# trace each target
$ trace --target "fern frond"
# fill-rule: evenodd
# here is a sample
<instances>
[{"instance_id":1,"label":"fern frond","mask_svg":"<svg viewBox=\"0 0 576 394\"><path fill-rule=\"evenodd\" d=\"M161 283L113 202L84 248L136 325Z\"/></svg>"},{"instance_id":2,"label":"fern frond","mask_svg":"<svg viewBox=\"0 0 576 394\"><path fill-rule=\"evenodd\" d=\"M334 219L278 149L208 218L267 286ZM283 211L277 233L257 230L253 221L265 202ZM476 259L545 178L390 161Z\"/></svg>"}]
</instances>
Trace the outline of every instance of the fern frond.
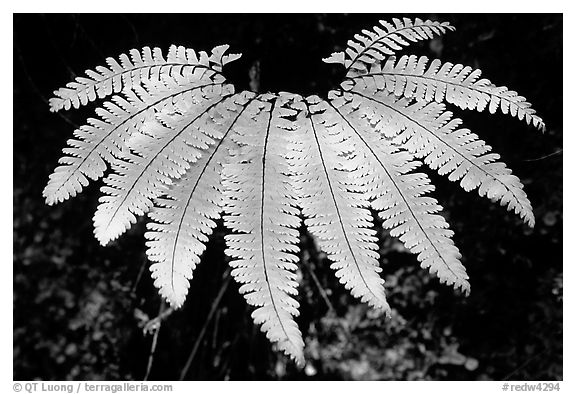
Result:
<instances>
[{"instance_id":1,"label":"fern frond","mask_svg":"<svg viewBox=\"0 0 576 394\"><path fill-rule=\"evenodd\" d=\"M154 119L146 122L140 131L132 135L128 145L133 153L124 153L122 158L113 160L112 168L114 172L104 179L105 186L101 188L104 196L99 199L100 204L94 216L95 236L104 245L115 239L130 227L136 221L136 217L146 214L152 206L153 199L164 193L167 185L171 184L173 178L180 178L189 167L189 163L196 162L204 150L222 136L221 131L213 125L214 108L233 94L233 85L204 86L197 92L192 100L182 102L188 108L183 116L175 117L158 115L165 125Z\"/></svg>"},{"instance_id":2,"label":"fern frond","mask_svg":"<svg viewBox=\"0 0 576 394\"><path fill-rule=\"evenodd\" d=\"M297 295L296 268L299 234L296 228L299 224L298 209L294 207L294 198L285 148L287 144L286 129L290 127L290 122L283 117L293 115L294 111L283 108L283 96L269 94L261 96L250 104L235 126L235 139L242 147L233 155L229 164L225 166L222 173L225 192L225 225L238 234L226 235L227 246L226 253L234 259L230 262L233 277L241 284L240 290L248 304L257 307L252 314L255 324L262 324L261 328L271 342L302 365L304 361L303 352L304 343L297 325L292 316L298 316L298 303L292 296Z\"/></svg>"},{"instance_id":3,"label":"fern frond","mask_svg":"<svg viewBox=\"0 0 576 394\"><path fill-rule=\"evenodd\" d=\"M111 57L105 59L108 67L98 66L95 71L91 70L86 70L86 77L78 77L72 82L54 92L55 97L51 98L49 102L51 111L55 112L63 109L78 108L91 102L139 85L144 81L153 80L180 75L186 78L199 71L204 75L200 78L209 80L217 73L221 73L222 66L229 62L237 59L241 55L223 55L230 46L224 45L215 47L210 55L203 51L198 54L193 50L178 46L172 45L168 52L167 59L164 59L161 49L145 47L140 51L133 49L129 52L129 56L125 54L119 55L119 62Z\"/></svg>"},{"instance_id":4,"label":"fern frond","mask_svg":"<svg viewBox=\"0 0 576 394\"><path fill-rule=\"evenodd\" d=\"M81 127L74 134L76 138L68 141L69 148L62 150L66 155L59 160L60 166L56 168L43 192L46 202L50 205L73 197L89 184L89 179L95 180L102 177L107 167L106 162L113 163L128 150L126 143L133 133L137 133L142 124L154 117L155 113L167 105L179 101L192 101L198 90L211 86L221 86L224 82L223 76L215 75L213 80L204 81L204 73L197 69L186 77L164 77L159 81L147 81L144 87L136 86L131 90L124 91L123 96L113 96L111 102L105 102L102 108L95 109L100 119L88 119L88 124Z\"/></svg>"},{"instance_id":5,"label":"fern frond","mask_svg":"<svg viewBox=\"0 0 576 394\"><path fill-rule=\"evenodd\" d=\"M216 225L214 220L220 217L222 196L221 175L221 168L228 160L229 150L235 146L229 137L232 129L255 94L244 92L234 96L219 108L220 112L213 115L214 122L225 132L219 142L208 147L201 158L166 192L166 197L155 199L155 205L149 213L149 217L154 221L147 225L149 231L145 234L147 241L147 255L153 263L150 268L155 285L163 297L167 299L173 308L179 308L185 300L194 269L199 262L209 236Z\"/></svg>"},{"instance_id":6,"label":"fern frond","mask_svg":"<svg viewBox=\"0 0 576 394\"><path fill-rule=\"evenodd\" d=\"M312 96L303 101L299 101L292 106L301 110L295 124L296 130L291 134L290 161L298 198L298 203L306 217L305 224L312 235L318 239L320 247L333 262L332 267L340 281L353 295L380 311L390 314L390 309L385 297L383 282L378 273L382 270L379 266L375 232L372 228L372 218L369 210L365 208L369 204L364 195L349 191L350 179L356 176L354 169L346 169L342 162L344 153L349 153L349 143L342 133L335 133L326 127L328 121L324 113L329 108L327 103L316 96Z\"/></svg>"},{"instance_id":7,"label":"fern frond","mask_svg":"<svg viewBox=\"0 0 576 394\"><path fill-rule=\"evenodd\" d=\"M409 46L411 42L416 42L434 38L434 35L440 35L450 30L456 30L447 22L434 22L429 20L423 21L417 17L414 21L407 18L399 19L393 18L393 25L385 21L379 21L380 25L373 27L372 31L363 29L361 33L354 36L354 40L349 40L345 52L335 52L328 58L322 60L327 63L337 63L346 66L347 76L352 76L356 73L360 72L366 72L368 65L382 61L388 57L393 55L404 47Z\"/></svg>"},{"instance_id":8,"label":"fern frond","mask_svg":"<svg viewBox=\"0 0 576 394\"><path fill-rule=\"evenodd\" d=\"M76 130L42 194L50 205L76 195L92 180L100 179L110 166L94 218L95 236L103 245L115 239L146 213L150 219L145 237L154 285L174 309L184 303L193 273L221 214L231 234L225 236L232 274L249 306L255 307L251 316L270 341L302 367L304 342L295 318L299 315L297 266L300 217L329 259L338 279L353 295L381 312L391 314L385 295L371 208L379 215L384 229L400 240L439 281L469 293L468 276L441 207L429 194L435 189L427 175L416 170L424 163L468 191L475 190L518 214L530 226L535 225L532 208L521 183L480 138L461 126L462 122L447 111L444 102L466 109L507 113L541 129L546 127L524 96L481 78L481 70L417 56L396 57L397 52L414 43L454 30L451 24L403 18L362 31L347 43L345 51L332 54L325 62L344 65L345 77L338 90L329 92L328 99L282 92L277 94L235 93L222 74L223 66L241 56L227 53L228 45L216 46L210 54L172 45L165 59L160 48L133 50L78 78L56 92L50 103L51 111L81 107L99 99L107 99L88 123Z\"/></svg>"},{"instance_id":9,"label":"fern frond","mask_svg":"<svg viewBox=\"0 0 576 394\"><path fill-rule=\"evenodd\" d=\"M418 101L435 101L439 103L446 101L463 109L475 109L480 112L488 108L490 113L494 113L499 109L503 114L508 114L535 126L539 129L544 130L545 126L542 120L526 99L505 87L493 85L488 79L480 79L481 71L461 64L444 63L436 59L429 63L427 56L418 57L413 55L400 57L397 61L394 57L387 59L383 66L378 63L371 65L368 73L357 73L342 83L342 89L351 90L356 87L361 90L369 90L374 96L383 92L392 93L399 97L414 98Z\"/></svg>"},{"instance_id":10,"label":"fern frond","mask_svg":"<svg viewBox=\"0 0 576 394\"><path fill-rule=\"evenodd\" d=\"M400 151L387 140L374 132L369 122L354 106L353 101L336 92L332 91L329 95L334 114L338 116L340 123L336 119L333 127L341 128L347 132L354 143L354 148L359 160L360 176L356 178L359 190L372 200L372 206L383 220L383 227L390 230L390 235L399 238L411 252L417 254L422 267L437 275L441 283L447 283L469 294L470 287L465 269L460 261L461 255L452 240L453 233L445 219L437 213L442 209L435 199L425 195L434 190L426 174L410 172L420 164L407 152Z\"/></svg>"},{"instance_id":11,"label":"fern frond","mask_svg":"<svg viewBox=\"0 0 576 394\"><path fill-rule=\"evenodd\" d=\"M534 217L531 205L520 181L504 163L497 161L500 157L497 153L490 153L492 148L467 129L458 128L462 123L461 119L453 118L451 112L445 110L445 105L434 102L417 102L412 104L406 99L398 99L392 94L375 97L368 92L351 91L349 95L357 98L356 106L364 106L363 110L376 126L389 136L396 136L396 143L424 160L427 165L442 175L448 175L448 179L452 181L460 180L461 187L467 191L478 189L479 196L486 196L518 214L530 227L534 226ZM379 112L370 112L370 108Z\"/></svg>"}]
</instances>

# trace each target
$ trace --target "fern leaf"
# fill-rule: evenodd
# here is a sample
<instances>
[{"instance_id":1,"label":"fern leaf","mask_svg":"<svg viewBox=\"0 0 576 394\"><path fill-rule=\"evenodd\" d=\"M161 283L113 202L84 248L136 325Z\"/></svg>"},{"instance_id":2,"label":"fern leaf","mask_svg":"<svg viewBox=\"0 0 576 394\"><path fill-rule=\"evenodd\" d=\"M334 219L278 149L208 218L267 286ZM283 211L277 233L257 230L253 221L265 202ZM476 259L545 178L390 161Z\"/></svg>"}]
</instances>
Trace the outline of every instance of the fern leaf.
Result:
<instances>
[{"instance_id":1,"label":"fern leaf","mask_svg":"<svg viewBox=\"0 0 576 394\"><path fill-rule=\"evenodd\" d=\"M348 145L346 139L340 134L331 132L327 125L328 120L323 113L330 107L317 96L312 96L295 104L302 109L296 122L296 131L292 134L290 150L293 154L290 160L298 196L298 204L307 218L305 223L310 233L318 239L320 247L334 263L330 266L336 270L336 276L353 295L382 312L390 313L390 308L385 297L383 281L378 274L381 270L379 266L375 232L372 228L372 218L369 210L365 208L369 204L364 195L349 191L350 178L355 176L354 171L346 170L341 164Z\"/></svg>"},{"instance_id":2,"label":"fern leaf","mask_svg":"<svg viewBox=\"0 0 576 394\"><path fill-rule=\"evenodd\" d=\"M469 293L468 276L441 207L430 195L434 188L426 174L415 171L424 163L468 191L475 190L518 214L528 225L534 226L533 210L520 182L486 143L467 129L445 109L444 101L464 109L507 113L543 130L545 126L528 101L517 93L482 78L478 69L416 56L396 57L397 52L414 43L454 30L448 23L403 18L384 23L355 35L343 52L335 52L323 61L344 65L346 75L338 91L330 91L327 100L284 92L277 94L235 93L222 74L223 65L240 58L240 54L227 54L228 45L216 46L210 54L172 45L165 59L160 48L133 50L81 76L57 91L50 101L51 111L81 107L99 99L108 98L85 125L76 130L42 194L50 205L76 195L91 181L103 177L109 165L112 170L105 179L94 221L96 237L103 245L115 239L146 213L150 219L145 236L155 286L174 309L184 303L193 273L221 214L232 233L225 237L232 274L248 304L254 308L252 318L274 345L302 366L304 342L296 321L299 311L297 269L300 216L329 259L339 281L356 297L389 315L370 207L379 215L384 229L400 240L439 281Z\"/></svg>"},{"instance_id":3,"label":"fern leaf","mask_svg":"<svg viewBox=\"0 0 576 394\"><path fill-rule=\"evenodd\" d=\"M435 199L425 195L435 189L426 174L410 172L419 165L409 153L400 151L387 140L374 132L364 116L353 106L353 102L333 91L330 95L334 113L340 118L341 122L335 122L335 127L341 127L350 134L360 164L361 176L356 177L360 192L365 193L372 201L372 206L383 220L383 227L389 229L391 235L400 239L411 252L417 254L422 267L437 275L441 282L462 289L465 293L469 293L470 287L465 269L460 261L461 255L451 239L453 234L444 218L437 213L442 209Z\"/></svg>"},{"instance_id":4,"label":"fern leaf","mask_svg":"<svg viewBox=\"0 0 576 394\"><path fill-rule=\"evenodd\" d=\"M361 34L356 34L353 40L348 40L348 46L344 53L340 52L334 53L328 58L323 60L327 63L337 63L346 66L347 76L352 76L356 73L360 72L366 72L367 65L382 61L413 42L430 39L437 35L444 34L447 30L455 30L448 22L434 22L429 20L423 21L417 17L414 21L407 18L399 19L393 18L393 25L385 21L379 21L380 25L375 27L371 30L362 30Z\"/></svg>"},{"instance_id":5,"label":"fern leaf","mask_svg":"<svg viewBox=\"0 0 576 394\"><path fill-rule=\"evenodd\" d=\"M164 193L167 185L171 184L173 178L180 178L189 167L189 163L196 162L204 150L222 136L217 127L213 127L213 109L233 93L233 85L205 86L194 98L199 102L193 104L182 117L173 118L158 116L168 125L164 125L155 119L145 123L140 132L134 134L130 140L130 148L135 154L126 152L121 159L115 159L112 165L114 172L104 179L105 185L100 189L105 195L99 199L100 203L94 216L95 236L104 245L115 239L130 227L136 220L136 216L146 215L153 203L153 199ZM187 107L188 101L183 101Z\"/></svg>"},{"instance_id":6,"label":"fern leaf","mask_svg":"<svg viewBox=\"0 0 576 394\"><path fill-rule=\"evenodd\" d=\"M89 179L95 180L102 177L107 167L106 162L113 163L118 157L122 157L127 149L126 144L132 133L137 132L140 126L147 120L154 117L155 113L170 103L177 101L192 101L197 91L210 86L218 86L224 83L223 77L216 75L213 80L204 81L202 72L196 71L186 77L163 77L161 81L146 81L146 88L136 85L133 90L124 91L123 96L114 96L111 102L105 102L102 108L95 109L101 119L88 119L88 124L75 131L75 138L68 141L69 148L63 150L66 155L59 160L60 166L56 168L43 192L46 202L50 205L73 197L89 184Z\"/></svg>"},{"instance_id":7,"label":"fern leaf","mask_svg":"<svg viewBox=\"0 0 576 394\"><path fill-rule=\"evenodd\" d=\"M383 66L377 63L370 66L369 72L364 74L358 73L342 83L342 89L350 90L356 87L361 90L369 90L374 96L384 92L428 102L435 101L439 103L446 101L463 109L475 109L480 112L487 108L493 114L499 109L502 113L508 114L544 130L545 126L541 118L537 115L529 102L523 97L505 87L500 87L493 84L487 79L480 79L481 71L461 64L443 63L436 59L428 64L428 58L424 56L419 57L413 55L400 57L397 61L394 57L387 59Z\"/></svg>"},{"instance_id":8,"label":"fern leaf","mask_svg":"<svg viewBox=\"0 0 576 394\"><path fill-rule=\"evenodd\" d=\"M478 189L479 196L486 196L518 214L530 227L534 227L534 217L531 205L520 181L504 163L496 161L501 157L495 153L490 153L491 147L487 145L468 129L460 129L461 120L453 117L443 104L435 103L417 102L410 105L408 100L396 98L392 95L374 97L368 92L351 91L352 95L359 100L357 104L379 109L380 114L372 118L373 123L379 123L378 127L386 133L397 136L396 142L420 158L431 168L437 170L439 174L448 176L451 181L460 180L461 187L467 191ZM369 116L374 116L373 112L365 111Z\"/></svg>"},{"instance_id":9,"label":"fern leaf","mask_svg":"<svg viewBox=\"0 0 576 394\"><path fill-rule=\"evenodd\" d=\"M285 148L287 141L285 129L290 127L290 122L283 118L295 112L283 107L283 96L262 95L251 104L235 126L235 138L242 148L233 155L229 164L225 166L222 173L225 192L225 225L238 234L226 235L227 247L226 253L234 259L230 262L233 277L241 284L240 290L248 304L257 307L252 314L255 324L262 324L261 328L271 342L301 365L304 361L302 336L292 316L297 316L299 303L291 296L297 295L296 268L299 234L296 228L299 224L298 210L294 206L294 198Z\"/></svg>"},{"instance_id":10,"label":"fern leaf","mask_svg":"<svg viewBox=\"0 0 576 394\"><path fill-rule=\"evenodd\" d=\"M79 77L74 81L67 84L65 88L56 90L53 97L49 101L51 111L55 112L63 109L78 108L91 102L139 85L144 81L155 80L176 75L187 77L199 71L204 74L202 78L208 80L221 71L223 65L238 58L240 55L223 55L228 48L227 44L215 47L210 55L203 51L198 54L193 50L172 45L168 52L167 59L164 59L162 52L159 48L152 49L145 47L140 51L134 49L129 52L129 56L125 54L121 54L118 61L111 57L106 59L108 67L98 66L95 71L91 70L86 71L86 77Z\"/></svg>"},{"instance_id":11,"label":"fern leaf","mask_svg":"<svg viewBox=\"0 0 576 394\"><path fill-rule=\"evenodd\" d=\"M199 262L209 236L216 225L214 220L220 217L222 195L221 176L221 168L228 160L229 150L234 146L229 136L231 130L250 102L253 94L244 92L232 97L221 110L214 122L225 131L220 141L207 149L199 160L166 192L166 197L155 199L155 205L148 215L154 221L148 224L148 232L144 235L147 239L147 255L153 263L150 268L155 285L163 297L167 299L173 308L179 308L185 300L194 269Z\"/></svg>"}]
</instances>

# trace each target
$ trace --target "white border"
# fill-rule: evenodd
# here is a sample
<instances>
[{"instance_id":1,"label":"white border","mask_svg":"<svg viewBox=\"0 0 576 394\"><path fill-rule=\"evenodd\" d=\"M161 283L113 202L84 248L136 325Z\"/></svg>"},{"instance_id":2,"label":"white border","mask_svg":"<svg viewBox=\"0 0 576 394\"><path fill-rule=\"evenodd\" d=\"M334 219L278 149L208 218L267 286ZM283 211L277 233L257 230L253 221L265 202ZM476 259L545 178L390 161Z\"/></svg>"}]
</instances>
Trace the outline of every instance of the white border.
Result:
<instances>
[{"instance_id":1,"label":"white border","mask_svg":"<svg viewBox=\"0 0 576 394\"><path fill-rule=\"evenodd\" d=\"M564 12L564 67L563 72L564 96L564 114L574 113L574 95L565 92L576 92L573 75L576 64L573 50L576 46L574 31L575 21L573 8L567 1L509 2L501 0L460 1L444 1L433 4L429 1L398 1L393 3L385 0L356 2L348 1L321 1L299 0L255 2L233 1L202 2L198 1L170 2L96 0L88 5L86 1L19 1L3 6L0 23L0 35L4 52L12 51L13 41L13 13L32 12L99 12L113 10L117 12L161 12L165 13L202 12L345 12L427 12L532 12L541 13ZM303 392L325 389L335 392L354 390L385 390L391 393L404 392L459 393L501 393L502 382L285 382L281 385L275 382L212 382L174 382L175 393L190 393L204 389L209 385L212 389L232 390L236 393L268 391L285 392L299 390ZM6 322L1 325L1 367L0 392L12 392L12 341L13 335L12 312L12 287L13 269L12 236L13 198L11 193L3 192L1 196L2 231L0 235L5 273L0 295ZM575 252L569 249L570 243L564 242L564 257L567 263L564 267L564 380L561 392L567 393L576 392L575 380L574 313L574 276L576 260ZM574 143L574 120L564 115L564 145L566 149L564 155L564 189L565 201L576 201L574 190L575 165L572 150ZM13 151L7 151L13 147L12 133L5 129L3 138L10 140L0 145L4 182L13 184ZM564 204L564 239L574 241L574 211L576 204ZM12 91L8 91L2 97L3 122L13 125ZM13 76L13 62L2 61L2 76ZM4 87L7 91L12 84L5 80Z\"/></svg>"}]
</instances>

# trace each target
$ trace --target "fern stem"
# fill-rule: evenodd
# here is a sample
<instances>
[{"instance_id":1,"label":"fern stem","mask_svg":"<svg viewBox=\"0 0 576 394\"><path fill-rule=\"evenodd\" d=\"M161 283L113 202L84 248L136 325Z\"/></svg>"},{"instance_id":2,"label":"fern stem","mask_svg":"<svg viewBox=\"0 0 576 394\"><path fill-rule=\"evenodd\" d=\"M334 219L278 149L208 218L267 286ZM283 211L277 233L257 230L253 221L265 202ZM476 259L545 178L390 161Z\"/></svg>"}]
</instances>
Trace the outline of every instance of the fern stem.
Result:
<instances>
[{"instance_id":1,"label":"fern stem","mask_svg":"<svg viewBox=\"0 0 576 394\"><path fill-rule=\"evenodd\" d=\"M149 377L153 363L156 348L162 319L160 317L163 315L165 307L165 301L161 300L158 314L157 318L152 321L157 320L157 326L154 333L152 341L150 353L148 359L147 367L145 375L142 381L147 381ZM146 325L144 330L146 333Z\"/></svg>"},{"instance_id":2,"label":"fern stem","mask_svg":"<svg viewBox=\"0 0 576 394\"><path fill-rule=\"evenodd\" d=\"M268 140L270 135L270 128L272 121L273 114L276 103L276 98L272 102L270 110L270 115L267 126L265 138L263 146L262 165L261 190L261 200L260 223L260 234L262 250L261 251L263 267L263 271L265 276L265 280L274 312L278 318L278 322L285 336L287 341L293 343L285 328L279 313L270 284L270 282L267 268L264 244L264 217L265 191L266 157L268 144Z\"/></svg>"},{"instance_id":3,"label":"fern stem","mask_svg":"<svg viewBox=\"0 0 576 394\"><path fill-rule=\"evenodd\" d=\"M131 292L130 293L132 296L135 295L136 291L136 289L140 281L145 268L148 262L148 260L147 259L143 259L143 260L136 278L132 286Z\"/></svg>"},{"instance_id":4,"label":"fern stem","mask_svg":"<svg viewBox=\"0 0 576 394\"><path fill-rule=\"evenodd\" d=\"M224 281L221 286L219 291L212 304L209 313L201 330L199 334L196 339L191 352L184 366L181 371L179 379L182 382L186 376L194 358L198 350L200 343L204 337L208 326L212 319L222 298L226 291L230 281L230 267L224 272Z\"/></svg>"},{"instance_id":5,"label":"fern stem","mask_svg":"<svg viewBox=\"0 0 576 394\"><path fill-rule=\"evenodd\" d=\"M306 267L319 291L320 294L327 306L329 310L332 314L335 310L326 292L322 286L311 265L306 262L303 262L303 265Z\"/></svg>"}]
</instances>

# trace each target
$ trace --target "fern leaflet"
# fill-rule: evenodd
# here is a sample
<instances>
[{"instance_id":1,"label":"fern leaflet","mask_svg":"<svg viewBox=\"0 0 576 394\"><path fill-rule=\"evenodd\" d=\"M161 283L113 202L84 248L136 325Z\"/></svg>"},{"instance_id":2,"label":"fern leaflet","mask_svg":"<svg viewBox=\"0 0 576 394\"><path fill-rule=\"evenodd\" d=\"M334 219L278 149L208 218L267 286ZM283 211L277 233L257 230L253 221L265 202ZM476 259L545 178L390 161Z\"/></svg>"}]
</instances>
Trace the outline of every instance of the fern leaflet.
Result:
<instances>
[{"instance_id":1,"label":"fern leaflet","mask_svg":"<svg viewBox=\"0 0 576 394\"><path fill-rule=\"evenodd\" d=\"M220 217L222 201L222 186L220 180L222 166L227 163L230 149L235 146L229 137L231 130L250 102L253 95L246 92L231 97L214 120L214 124L226 130L221 140L207 149L202 156L166 193L165 197L156 199L149 216L153 221L147 225L149 230L146 234L149 259L154 262L150 267L153 277L161 295L167 299L174 308L181 307L185 299L194 268L199 263L201 253L206 249L204 245L216 224L214 220Z\"/></svg>"},{"instance_id":2,"label":"fern leaflet","mask_svg":"<svg viewBox=\"0 0 576 394\"><path fill-rule=\"evenodd\" d=\"M380 26L374 26L372 31L366 30L362 30L361 34L356 34L353 40L348 41L348 46L344 52L337 52L332 54L329 58L323 59L324 62L341 64L346 67L347 77L352 76L356 73L361 71L365 72L367 65L383 61L388 56L394 55L399 50L410 45L410 42L416 42L433 38L436 35L444 34L446 31L455 29L449 23L445 22L441 23L428 20L424 21L418 18L413 21L407 18L399 19L393 17L393 25L385 21L380 21Z\"/></svg>"},{"instance_id":3,"label":"fern leaflet","mask_svg":"<svg viewBox=\"0 0 576 394\"><path fill-rule=\"evenodd\" d=\"M245 113L237 122L235 139L243 147L234 154L222 171L225 199L225 225L238 234L226 235L227 247L226 253L234 259L230 262L233 277L242 285L240 289L249 304L257 307L252 316L256 324L260 324L268 339L303 366L304 361L302 336L292 316L298 316L298 303L292 296L297 295L296 268L299 234L296 228L299 224L298 211L294 206L295 201L286 153L283 148L287 142L285 134L291 123L283 117L292 115L294 111L283 107L283 98L269 94L261 96L250 105Z\"/></svg>"},{"instance_id":4,"label":"fern leaflet","mask_svg":"<svg viewBox=\"0 0 576 394\"><path fill-rule=\"evenodd\" d=\"M112 57L105 59L109 67L97 66L96 71L86 70L87 77L77 77L75 81L54 92L55 97L49 100L51 111L55 112L64 109L77 108L97 99L102 99L114 93L119 93L124 90L139 86L143 82L149 80L158 80L164 77L179 75L189 77L200 70L202 74L200 78L208 80L213 78L214 74L222 72L222 66L238 58L237 54L223 55L229 47L225 45L215 47L210 55L203 51L198 54L193 50L171 45L165 61L161 49L145 47L140 51L134 49L129 52L130 56L122 53L119 57L119 62Z\"/></svg>"},{"instance_id":5,"label":"fern leaflet","mask_svg":"<svg viewBox=\"0 0 576 394\"><path fill-rule=\"evenodd\" d=\"M72 139L68 141L70 148L65 148L63 153L68 154L58 161L63 165L56 168L43 192L48 204L60 202L81 192L83 187L89 184L88 178L96 180L102 177L107 167L106 162L114 163L116 158L122 157L127 148L126 144L131 135L139 130L142 124L154 117L155 113L169 103L180 100L189 100L193 93L207 86L220 85L224 82L221 77L211 82L201 82L199 75L190 78L174 80L170 78L163 78L162 82L147 82L149 91L139 86L123 93L126 98L119 96L114 96L111 102L104 103L104 108L95 109L101 119L89 119L88 124L75 131L75 136L79 139Z\"/></svg>"},{"instance_id":6,"label":"fern leaflet","mask_svg":"<svg viewBox=\"0 0 576 394\"><path fill-rule=\"evenodd\" d=\"M386 123L386 125L381 125L383 132L396 137L396 143L424 160L427 165L442 175L448 175L448 179L452 181L460 180L461 187L467 191L478 189L479 196L485 196L500 203L520 216L530 227L534 227L534 217L531 205L518 178L512 174L505 164L497 161L501 156L491 152L491 147L487 145L468 129L457 129L462 120L452 118L452 114L445 110L444 104L419 102L411 104L405 99L398 99L392 95L380 98L370 97L368 93L353 91L351 96L356 97L358 101L368 107L376 105L381 114L372 121Z\"/></svg>"},{"instance_id":7,"label":"fern leaflet","mask_svg":"<svg viewBox=\"0 0 576 394\"><path fill-rule=\"evenodd\" d=\"M537 115L529 102L523 97L505 87L500 87L493 84L487 79L479 79L481 74L480 70L458 64L443 63L435 58L428 66L428 58L424 56L420 57L413 56L401 56L397 61L395 57L388 58L383 66L378 63L371 65L368 73L355 73L341 84L344 90L352 90L356 88L362 90L369 90L371 94L377 96L386 92L391 93L399 97L414 98L418 101L435 101L439 103L446 101L463 109L475 109L481 112L487 107L490 113L494 113L499 109L505 114L516 116L521 120L525 119L528 124L532 123L535 127L544 130L545 126L541 118Z\"/></svg>"},{"instance_id":8,"label":"fern leaflet","mask_svg":"<svg viewBox=\"0 0 576 394\"><path fill-rule=\"evenodd\" d=\"M301 108L295 131L291 138L293 156L290 161L293 168L298 198L298 203L306 217L305 223L308 229L319 241L320 248L325 251L330 259L334 262L331 266L340 280L353 295L377 309L390 314L390 308L385 298L383 282L378 273L382 270L379 266L376 240L374 230L368 228L372 226L371 214L366 208L369 204L365 196L350 190L353 178L357 175L353 168L346 169L341 157L345 153L349 153L349 145L346 137L333 128L327 112L329 106L316 95L292 105Z\"/></svg>"},{"instance_id":9,"label":"fern leaflet","mask_svg":"<svg viewBox=\"0 0 576 394\"><path fill-rule=\"evenodd\" d=\"M336 92L331 92L332 105L334 110L343 121L338 123L347 130L355 144L354 149L359 154L362 175L358 180L359 190L372 200L372 206L384 221L383 226L390 230L391 235L399 238L409 250L417 254L423 268L429 268L430 272L437 275L442 283L447 283L468 293L470 288L465 269L459 260L461 256L451 239L453 234L444 218L436 213L442 209L435 199L424 195L434 190L427 176L421 173L409 173L420 164L413 160L412 156L404 151L400 151L386 139L378 136L373 130L369 122L359 114L358 109Z\"/></svg>"},{"instance_id":10,"label":"fern leaflet","mask_svg":"<svg viewBox=\"0 0 576 394\"><path fill-rule=\"evenodd\" d=\"M165 186L171 184L173 178L180 178L189 167L189 163L195 162L206 148L214 143L214 139L221 138L220 131L208 126L212 121L210 111L224 101L225 97L233 94L233 88L230 84L223 87L217 86L203 86L195 96L199 102L188 109L185 115L167 127L155 119L144 124L140 131L130 138L129 143L132 153L126 153L122 159L116 159L113 164L114 172L104 179L105 186L101 190L106 195L100 198L100 204L94 217L95 233L98 240L104 244L116 238L126 230L136 221L135 215L145 215L153 204L153 199L165 192ZM216 133L209 133L212 129Z\"/></svg>"}]
</instances>

